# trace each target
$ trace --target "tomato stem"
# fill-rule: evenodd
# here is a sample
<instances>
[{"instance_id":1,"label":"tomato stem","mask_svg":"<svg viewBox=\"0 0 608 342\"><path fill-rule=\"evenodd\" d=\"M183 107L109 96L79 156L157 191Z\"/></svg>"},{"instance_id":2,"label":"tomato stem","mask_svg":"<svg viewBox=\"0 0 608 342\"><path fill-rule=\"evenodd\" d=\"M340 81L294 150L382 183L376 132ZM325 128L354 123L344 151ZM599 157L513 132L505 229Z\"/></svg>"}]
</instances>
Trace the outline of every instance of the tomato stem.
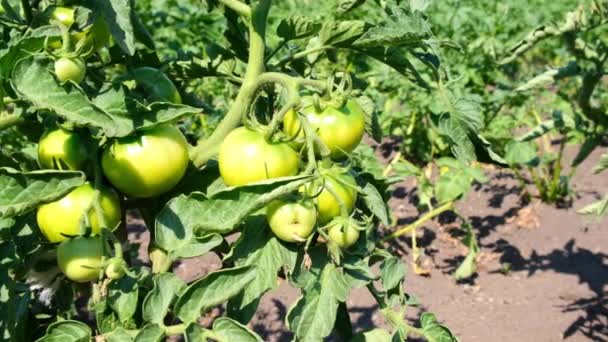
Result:
<instances>
[{"instance_id":1,"label":"tomato stem","mask_svg":"<svg viewBox=\"0 0 608 342\"><path fill-rule=\"evenodd\" d=\"M408 233L413 232L416 228L420 226L429 220L441 214L446 211L453 209L454 203L453 201L449 201L438 207L428 212L422 216L414 222L401 228L389 235L381 239L380 241L383 242L393 239Z\"/></svg>"},{"instance_id":2,"label":"tomato stem","mask_svg":"<svg viewBox=\"0 0 608 342\"><path fill-rule=\"evenodd\" d=\"M10 114L8 115L0 116L0 130L6 129L19 124L23 122L24 120L20 115L16 114Z\"/></svg>"},{"instance_id":3,"label":"tomato stem","mask_svg":"<svg viewBox=\"0 0 608 342\"><path fill-rule=\"evenodd\" d=\"M224 5L224 6L233 10L243 17L247 18L251 17L252 14L251 9L248 5L238 0L220 0L218 1Z\"/></svg>"}]
</instances>

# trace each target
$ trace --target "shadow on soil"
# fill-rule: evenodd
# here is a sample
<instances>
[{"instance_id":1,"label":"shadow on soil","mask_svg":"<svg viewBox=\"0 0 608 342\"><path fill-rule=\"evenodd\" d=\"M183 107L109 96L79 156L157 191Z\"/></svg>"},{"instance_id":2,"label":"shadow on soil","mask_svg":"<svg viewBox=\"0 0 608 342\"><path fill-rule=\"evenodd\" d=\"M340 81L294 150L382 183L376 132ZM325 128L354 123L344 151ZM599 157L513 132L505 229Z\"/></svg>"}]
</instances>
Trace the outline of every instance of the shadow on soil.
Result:
<instances>
[{"instance_id":1,"label":"shadow on soil","mask_svg":"<svg viewBox=\"0 0 608 342\"><path fill-rule=\"evenodd\" d=\"M587 285L594 295L588 298L579 298L567 304L562 307L563 312L579 312L580 316L563 332L563 338L567 338L579 332L594 341L608 341L608 297L604 289L608 284L608 255L603 253L596 253L584 248L577 247L575 240L571 238L562 249L555 250L545 255L539 255L534 251L529 259L524 259L516 248L509 246L505 249L500 261L506 263L510 263L513 271L527 271L530 278L537 272L551 270L555 272L574 275L578 276L579 283Z\"/></svg>"}]
</instances>

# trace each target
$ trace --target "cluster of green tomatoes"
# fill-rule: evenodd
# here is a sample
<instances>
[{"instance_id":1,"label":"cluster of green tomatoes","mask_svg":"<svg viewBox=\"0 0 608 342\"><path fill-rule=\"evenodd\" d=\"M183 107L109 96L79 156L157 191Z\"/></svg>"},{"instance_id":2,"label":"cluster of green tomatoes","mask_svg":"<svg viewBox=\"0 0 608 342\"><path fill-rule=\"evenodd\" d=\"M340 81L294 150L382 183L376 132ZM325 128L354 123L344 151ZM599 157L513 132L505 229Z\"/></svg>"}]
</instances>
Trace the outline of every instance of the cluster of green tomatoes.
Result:
<instances>
[{"instance_id":1,"label":"cluster of green tomatoes","mask_svg":"<svg viewBox=\"0 0 608 342\"><path fill-rule=\"evenodd\" d=\"M57 260L60 270L71 280L77 282L93 281L101 277L103 270L109 278L119 278L128 269L120 254L110 258L108 239L103 237L102 227L115 230L123 219L121 207L124 198L143 199L156 197L169 191L181 181L189 164L188 143L180 130L169 124L162 124L139 130L126 137L111 139L100 146L87 130L59 124L41 137L38 147L38 161L42 169L79 170L88 175L95 174L95 180L76 188L59 200L41 205L37 212L37 222L41 232L50 243L58 243ZM297 193L269 204L266 209L268 224L278 238L287 242L304 242L317 231L332 244L341 248L348 248L358 240L361 228L350 216L357 200L358 188L353 171L340 162L360 144L365 128L365 114L358 103L351 99L334 100L304 97L298 110L289 110L283 119L283 139L273 139L268 137L263 126L237 128L228 134L221 145L218 160L220 175L226 185L236 187L282 177L294 176L302 172L306 137L300 120L305 120L318 140L327 148L328 154L317 165L317 178L301 187ZM64 56L54 61L57 81L79 83L86 78L86 54L82 54L83 49L95 50L110 43L106 24L99 18L90 27L78 32L69 31L69 35L78 42L78 57ZM162 102L181 103L181 97L174 84L160 71L152 68L142 67L130 71L130 75L147 97L147 102ZM73 25L75 12L73 8L54 7L49 17L69 29Z\"/></svg>"},{"instance_id":2,"label":"cluster of green tomatoes","mask_svg":"<svg viewBox=\"0 0 608 342\"><path fill-rule=\"evenodd\" d=\"M365 128L365 115L361 107L355 100L314 99L306 96L302 100L303 105L296 111L292 109L288 111L283 119L283 134L287 139L269 140L265 133L266 127L251 128L241 127L229 133L222 145L219 154L219 166L221 177L228 186L241 186L266 180L297 175L303 169L305 132L300 121L305 120L321 143L327 148L329 155L317 164L318 177L301 187L297 193L271 203L266 208L267 221L274 234L280 239L287 242L304 242L320 227L321 235L339 248L348 248L358 240L360 227L349 216L353 210L357 199L358 187L352 170L339 163L360 144Z\"/></svg>"}]
</instances>

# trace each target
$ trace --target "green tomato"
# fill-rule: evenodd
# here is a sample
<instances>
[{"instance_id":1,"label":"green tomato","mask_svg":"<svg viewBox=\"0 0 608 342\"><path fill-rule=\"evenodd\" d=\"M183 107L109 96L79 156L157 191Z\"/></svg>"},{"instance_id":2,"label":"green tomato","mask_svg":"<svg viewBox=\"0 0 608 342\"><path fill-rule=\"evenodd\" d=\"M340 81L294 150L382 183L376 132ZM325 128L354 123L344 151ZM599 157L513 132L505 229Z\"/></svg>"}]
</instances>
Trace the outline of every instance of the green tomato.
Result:
<instances>
[{"instance_id":1,"label":"green tomato","mask_svg":"<svg viewBox=\"0 0 608 342\"><path fill-rule=\"evenodd\" d=\"M125 273L126 264L124 260L119 258L114 258L110 260L109 261L105 269L105 273L107 278L117 280L115 279L119 279L123 277Z\"/></svg>"},{"instance_id":2,"label":"green tomato","mask_svg":"<svg viewBox=\"0 0 608 342\"><path fill-rule=\"evenodd\" d=\"M221 146L218 159L220 174L225 183L230 186L240 186L265 180L296 175L299 167L299 154L286 143L280 142L268 142L262 133L243 127L239 127L228 134Z\"/></svg>"},{"instance_id":3,"label":"green tomato","mask_svg":"<svg viewBox=\"0 0 608 342\"><path fill-rule=\"evenodd\" d=\"M62 57L55 61L54 66L55 75L60 82L63 83L69 80L76 83L79 83L83 81L86 74L86 66L84 60L80 58L72 58Z\"/></svg>"},{"instance_id":4,"label":"green tomato","mask_svg":"<svg viewBox=\"0 0 608 342\"><path fill-rule=\"evenodd\" d=\"M52 9L50 15L50 19L58 21L64 26L69 27L75 22L74 18L75 12L74 8L57 6Z\"/></svg>"},{"instance_id":5,"label":"green tomato","mask_svg":"<svg viewBox=\"0 0 608 342\"><path fill-rule=\"evenodd\" d=\"M274 234L280 239L287 242L302 242L311 235L315 227L317 216L315 207L313 202L309 200L297 202L274 201L267 206L266 217L270 227Z\"/></svg>"},{"instance_id":6,"label":"green tomato","mask_svg":"<svg viewBox=\"0 0 608 342\"><path fill-rule=\"evenodd\" d=\"M157 69L149 67L141 67L133 70L135 80L140 87L142 87L148 96L151 102L170 102L176 104L181 104L182 102L181 96L175 85L173 83L164 73Z\"/></svg>"},{"instance_id":7,"label":"green tomato","mask_svg":"<svg viewBox=\"0 0 608 342\"><path fill-rule=\"evenodd\" d=\"M92 281L98 279L102 270L103 242L100 237L92 236L94 237L79 237L63 241L57 248L57 262L62 272L72 281L82 283Z\"/></svg>"},{"instance_id":8,"label":"green tomato","mask_svg":"<svg viewBox=\"0 0 608 342\"><path fill-rule=\"evenodd\" d=\"M46 132L39 141L38 148L38 161L41 168L46 169L71 170L83 170L85 163L88 159L88 154L86 141L78 133L61 128L57 128Z\"/></svg>"},{"instance_id":9,"label":"green tomato","mask_svg":"<svg viewBox=\"0 0 608 342\"><path fill-rule=\"evenodd\" d=\"M42 205L38 208L37 215L37 223L42 233L49 241L54 243L63 241L69 238L65 236L76 236L80 234L80 223L86 211L91 226L92 234L99 234L101 231L101 227L94 209L92 207L92 201L96 190L88 183L85 184L73 190L68 194L59 200ZM101 188L99 199L104 218L109 229L115 228L121 219L121 211L119 199L115 192L108 188Z\"/></svg>"},{"instance_id":10,"label":"green tomato","mask_svg":"<svg viewBox=\"0 0 608 342\"><path fill-rule=\"evenodd\" d=\"M338 219L331 222L328 226L328 235L330 242L343 249L347 248L355 244L359 238L360 234L359 230L355 228L353 224L349 222L349 219Z\"/></svg>"},{"instance_id":11,"label":"green tomato","mask_svg":"<svg viewBox=\"0 0 608 342\"><path fill-rule=\"evenodd\" d=\"M306 186L306 193L310 196L318 194L315 200L317 207L320 224L325 224L341 214L340 201L342 201L345 206L349 215L352 212L357 198L356 181L354 177L348 173L327 173L323 175L323 179L312 183Z\"/></svg>"},{"instance_id":12,"label":"green tomato","mask_svg":"<svg viewBox=\"0 0 608 342\"><path fill-rule=\"evenodd\" d=\"M98 15L93 24L85 28L81 31L71 33L73 47L78 42L83 41L81 51L85 52L92 51L96 51L105 46L109 43L111 34L108 26L104 19ZM58 21L63 25L69 28L75 23L75 12L74 8L57 6L52 9L49 16L49 19ZM61 40L57 39L49 42L50 47L57 49L61 47Z\"/></svg>"},{"instance_id":13,"label":"green tomato","mask_svg":"<svg viewBox=\"0 0 608 342\"><path fill-rule=\"evenodd\" d=\"M169 125L161 125L142 131L133 136L116 139L105 148L102 157L102 168L105 175L114 186L122 192L132 197L141 198L155 197L168 191L178 184L184 175L189 162L188 143L179 129Z\"/></svg>"},{"instance_id":14,"label":"green tomato","mask_svg":"<svg viewBox=\"0 0 608 342\"><path fill-rule=\"evenodd\" d=\"M327 147L331 153L331 158L338 159L345 157L345 153L349 153L355 149L361 141L365 130L365 114L359 104L354 100L348 99L343 106L338 107L330 102L320 104L324 107L322 111L317 111L310 98L306 98L302 101L309 104L304 106L300 109L300 113L306 117L312 128ZM284 132L293 137L298 136L303 137L303 131L300 126L300 122L297 114L292 109L286 113L283 123Z\"/></svg>"}]
</instances>

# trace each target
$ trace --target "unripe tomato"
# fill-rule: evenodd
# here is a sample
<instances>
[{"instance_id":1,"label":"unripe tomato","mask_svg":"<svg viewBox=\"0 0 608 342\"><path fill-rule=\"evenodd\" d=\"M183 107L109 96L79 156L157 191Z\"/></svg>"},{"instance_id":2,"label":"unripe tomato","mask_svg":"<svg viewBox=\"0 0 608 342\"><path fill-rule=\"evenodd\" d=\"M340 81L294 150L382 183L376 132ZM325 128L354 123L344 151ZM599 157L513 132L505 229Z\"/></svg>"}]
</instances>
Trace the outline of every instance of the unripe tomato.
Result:
<instances>
[{"instance_id":1,"label":"unripe tomato","mask_svg":"<svg viewBox=\"0 0 608 342\"><path fill-rule=\"evenodd\" d=\"M89 209L86 213L90 222L92 233L98 235L101 231L101 227L94 209L91 206L94 196L95 190L89 183L85 183L57 201L48 203L40 206L37 212L37 222L40 229L43 234L52 243L64 241L68 238L64 235L75 236L80 234L80 223L86 210ZM118 197L115 192L107 188L101 188L99 198L104 217L109 229L113 228L120 222L121 216L120 202Z\"/></svg>"},{"instance_id":2,"label":"unripe tomato","mask_svg":"<svg viewBox=\"0 0 608 342\"><path fill-rule=\"evenodd\" d=\"M74 17L75 11L73 8L56 6L58 7L53 8L50 14L50 19L59 21L63 26L70 27L74 22Z\"/></svg>"},{"instance_id":3,"label":"unripe tomato","mask_svg":"<svg viewBox=\"0 0 608 342\"><path fill-rule=\"evenodd\" d=\"M84 39L82 50L84 52L91 50L98 50L109 43L110 37L110 33L108 25L102 17L98 16L92 24L81 31L72 33L71 35L73 47L80 41ZM57 6L52 9L49 16L49 19L58 21L65 26L69 28L75 23L75 12L74 8ZM57 49L61 47L61 40L50 41L50 47Z\"/></svg>"},{"instance_id":4,"label":"unripe tomato","mask_svg":"<svg viewBox=\"0 0 608 342\"><path fill-rule=\"evenodd\" d=\"M317 217L316 210L312 201L308 200L304 200L299 202L295 202L275 201L267 206L266 217L270 227L274 234L280 239L287 242L301 242L308 238L314 230Z\"/></svg>"},{"instance_id":5,"label":"unripe tomato","mask_svg":"<svg viewBox=\"0 0 608 342\"><path fill-rule=\"evenodd\" d=\"M322 180L314 182L306 187L306 193L309 195L316 195L320 190L320 194L315 199L318 212L319 222L323 224L330 221L341 214L340 202L338 198L343 202L349 214L352 212L357 198L356 181L354 177L348 173L328 173L323 176L324 184ZM337 199L333 192L338 197Z\"/></svg>"},{"instance_id":6,"label":"unripe tomato","mask_svg":"<svg viewBox=\"0 0 608 342\"><path fill-rule=\"evenodd\" d=\"M149 67L142 67L133 70L134 77L138 85L143 88L149 97L151 102L170 102L176 104L181 104L182 102L181 95L171 80L163 73L157 69Z\"/></svg>"},{"instance_id":7,"label":"unripe tomato","mask_svg":"<svg viewBox=\"0 0 608 342\"><path fill-rule=\"evenodd\" d=\"M61 128L57 128L46 132L39 141L38 148L38 161L41 168L46 169L71 170L82 170L88 158L88 154L85 140L78 133Z\"/></svg>"},{"instance_id":8,"label":"unripe tomato","mask_svg":"<svg viewBox=\"0 0 608 342\"><path fill-rule=\"evenodd\" d=\"M317 111L314 105L310 104L304 106L299 110L308 120L312 128L331 152L331 157L335 159L344 157L344 153L349 153L355 149L361 141L365 130L365 114L359 104L354 100L348 99L343 106L338 107L334 104L330 102L320 104L324 107L322 111ZM298 116L292 109L286 113L283 123L284 132L290 136L303 135ZM302 100L306 103L313 103L309 98Z\"/></svg>"},{"instance_id":9,"label":"unripe tomato","mask_svg":"<svg viewBox=\"0 0 608 342\"><path fill-rule=\"evenodd\" d=\"M94 237L78 237L64 241L57 247L57 262L61 270L70 280L81 283L96 280L102 271L103 242L100 237L92 236Z\"/></svg>"},{"instance_id":10,"label":"unripe tomato","mask_svg":"<svg viewBox=\"0 0 608 342\"><path fill-rule=\"evenodd\" d=\"M263 134L245 127L239 127L228 134L221 146L218 159L220 172L222 178L227 185L234 186L240 186L268 179L297 175L299 164L299 156L297 152L290 147L287 143L279 142L267 142Z\"/></svg>"},{"instance_id":11,"label":"unripe tomato","mask_svg":"<svg viewBox=\"0 0 608 342\"><path fill-rule=\"evenodd\" d=\"M102 168L105 175L116 188L129 196L139 198L148 198L157 196L168 191L178 184L185 173L189 162L188 143L179 129L169 125L160 125L150 129L147 129L132 136L116 139L105 148L102 157Z\"/></svg>"},{"instance_id":12,"label":"unripe tomato","mask_svg":"<svg viewBox=\"0 0 608 342\"><path fill-rule=\"evenodd\" d=\"M86 74L86 66L83 59L79 58L72 58L62 57L55 61L54 66L55 73L57 78L61 83L65 82L69 80L76 83L79 83L83 81Z\"/></svg>"},{"instance_id":13,"label":"unripe tomato","mask_svg":"<svg viewBox=\"0 0 608 342\"><path fill-rule=\"evenodd\" d=\"M118 258L114 258L110 260L109 261L105 269L105 273L107 278L117 280L115 279L119 279L123 277L125 273L126 264L124 260Z\"/></svg>"},{"instance_id":14,"label":"unripe tomato","mask_svg":"<svg viewBox=\"0 0 608 342\"><path fill-rule=\"evenodd\" d=\"M359 230L355 228L353 224L348 219L344 219L340 218L331 222L328 228L328 235L330 242L343 249L347 248L355 244L359 238L360 234Z\"/></svg>"}]
</instances>

